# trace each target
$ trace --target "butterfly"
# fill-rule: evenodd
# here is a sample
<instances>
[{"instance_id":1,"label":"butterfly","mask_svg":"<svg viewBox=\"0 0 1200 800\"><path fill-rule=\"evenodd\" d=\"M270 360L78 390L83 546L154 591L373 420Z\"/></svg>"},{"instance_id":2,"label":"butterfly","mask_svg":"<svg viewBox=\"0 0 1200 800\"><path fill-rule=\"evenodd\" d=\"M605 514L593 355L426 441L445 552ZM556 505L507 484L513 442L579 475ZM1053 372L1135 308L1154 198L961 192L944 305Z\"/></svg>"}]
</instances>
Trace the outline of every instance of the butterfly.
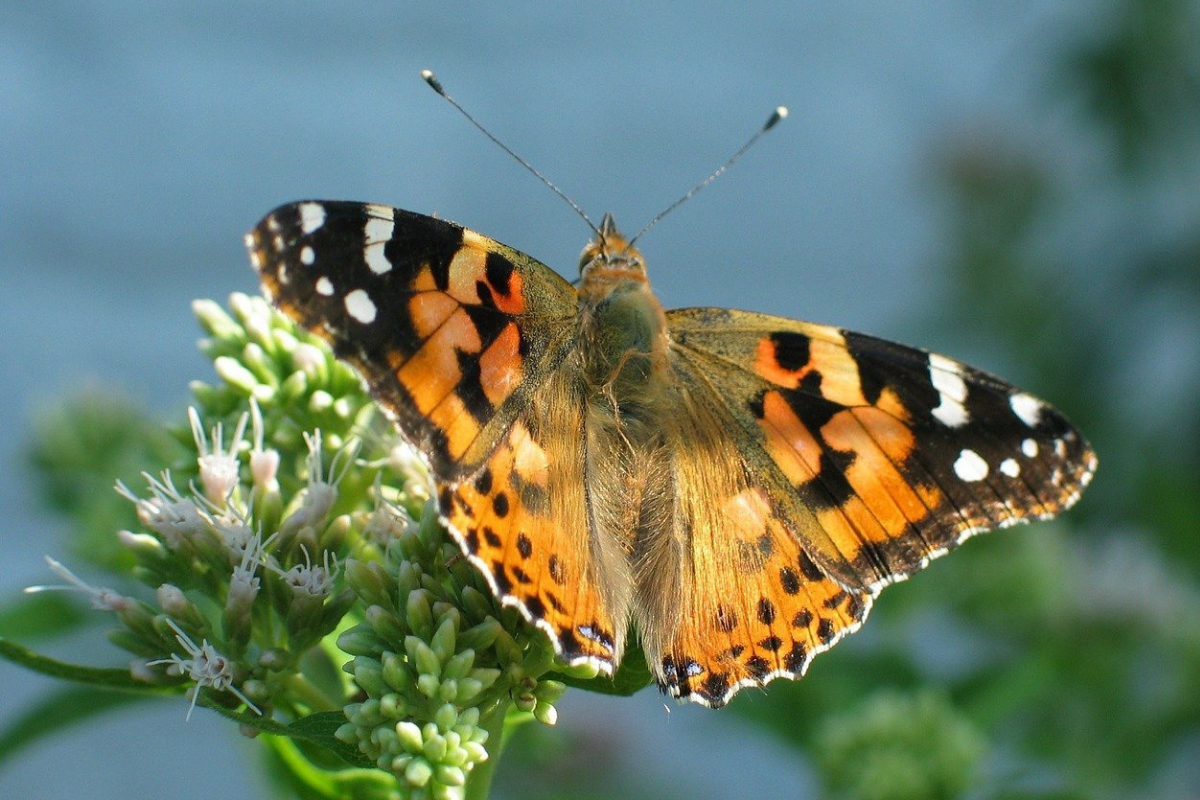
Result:
<instances>
[{"instance_id":1,"label":"butterfly","mask_svg":"<svg viewBox=\"0 0 1200 800\"><path fill-rule=\"evenodd\" d=\"M247 236L247 245L266 292L287 316L319 335L360 373L371 393L431 466L442 522L497 595L547 634L561 661L614 672L635 630L653 676L666 693L711 707L723 706L740 688L804 674L812 658L861 626L881 589L914 573L976 533L1052 516L1074 504L1096 469L1096 455L1081 435L1056 409L997 378L943 356L837 328L718 307L665 311L649 288L644 258L607 216L581 255L578 288L528 255L448 221L371 203L305 201L278 207Z\"/></svg>"}]
</instances>

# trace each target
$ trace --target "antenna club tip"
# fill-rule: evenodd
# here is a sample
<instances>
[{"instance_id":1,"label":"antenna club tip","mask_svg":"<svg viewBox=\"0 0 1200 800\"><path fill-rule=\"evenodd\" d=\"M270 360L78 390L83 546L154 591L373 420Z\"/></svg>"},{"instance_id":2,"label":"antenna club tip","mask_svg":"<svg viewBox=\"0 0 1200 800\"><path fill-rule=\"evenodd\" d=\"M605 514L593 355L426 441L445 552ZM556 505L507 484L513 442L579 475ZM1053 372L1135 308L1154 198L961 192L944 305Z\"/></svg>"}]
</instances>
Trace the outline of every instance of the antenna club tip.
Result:
<instances>
[{"instance_id":1,"label":"antenna club tip","mask_svg":"<svg viewBox=\"0 0 1200 800\"><path fill-rule=\"evenodd\" d=\"M789 112L786 106L781 105L776 107L763 129L764 131L769 130L781 121L787 118Z\"/></svg>"},{"instance_id":2,"label":"antenna club tip","mask_svg":"<svg viewBox=\"0 0 1200 800\"><path fill-rule=\"evenodd\" d=\"M428 69L423 69L420 73L421 78L432 88L439 94L444 96L445 92L440 82L434 73Z\"/></svg>"}]
</instances>

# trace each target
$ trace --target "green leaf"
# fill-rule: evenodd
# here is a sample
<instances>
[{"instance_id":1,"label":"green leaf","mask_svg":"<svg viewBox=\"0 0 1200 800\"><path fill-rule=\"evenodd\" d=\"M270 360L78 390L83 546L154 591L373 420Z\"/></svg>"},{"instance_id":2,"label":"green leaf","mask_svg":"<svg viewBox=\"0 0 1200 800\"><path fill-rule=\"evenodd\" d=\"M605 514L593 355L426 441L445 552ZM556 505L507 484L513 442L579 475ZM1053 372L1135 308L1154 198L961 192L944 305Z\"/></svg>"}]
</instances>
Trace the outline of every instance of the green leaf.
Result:
<instances>
[{"instance_id":1,"label":"green leaf","mask_svg":"<svg viewBox=\"0 0 1200 800\"><path fill-rule=\"evenodd\" d=\"M290 724L285 724L264 716L232 710L213 704L202 695L198 705L208 708L227 718L253 730L314 744L333 753L349 765L362 768L374 768L376 764L355 748L333 736L337 729L348 721L341 711L319 712L302 718Z\"/></svg>"},{"instance_id":2,"label":"green leaf","mask_svg":"<svg viewBox=\"0 0 1200 800\"><path fill-rule=\"evenodd\" d=\"M627 648L618 669L612 677L602 675L588 679L576 678L563 673L552 673L548 676L561 681L569 686L602 694L617 696L629 696L651 684L653 679L639 643L631 642Z\"/></svg>"},{"instance_id":3,"label":"green leaf","mask_svg":"<svg viewBox=\"0 0 1200 800\"><path fill-rule=\"evenodd\" d=\"M0 762L40 739L113 709L146 699L146 695L137 695L125 692L106 692L80 686L64 686L34 704L12 722L5 731L0 732Z\"/></svg>"}]
</instances>

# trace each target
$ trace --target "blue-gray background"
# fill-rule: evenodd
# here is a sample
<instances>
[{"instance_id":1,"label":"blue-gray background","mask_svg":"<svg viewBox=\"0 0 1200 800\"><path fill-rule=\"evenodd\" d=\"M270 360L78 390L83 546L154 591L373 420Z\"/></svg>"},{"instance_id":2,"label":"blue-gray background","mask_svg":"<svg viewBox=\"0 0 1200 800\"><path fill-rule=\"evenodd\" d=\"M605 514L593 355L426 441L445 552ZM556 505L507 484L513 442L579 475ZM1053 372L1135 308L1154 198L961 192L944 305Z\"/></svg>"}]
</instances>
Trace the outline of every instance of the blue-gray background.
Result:
<instances>
[{"instance_id":1,"label":"blue-gray background","mask_svg":"<svg viewBox=\"0 0 1200 800\"><path fill-rule=\"evenodd\" d=\"M458 221L533 255L572 278L588 230L564 204L486 141L417 78L420 68L433 67L452 94L598 219L607 210L631 232L719 163L782 102L792 115L725 177L655 229L641 244L663 304L734 306L845 326L927 345L1012 375L973 333L929 333L910 321L949 300L929 266L937 260L946 216L928 168L943 148L1002 133L1038 150L1061 149L1066 181L1085 181L1095 144L1078 138L1071 108L1046 103L1042 71L1067 38L1085 37L1095 24L1083 0L793 3L295 3L0 0L0 490L3 593L49 579L40 555L64 552L58 521L37 510L21 458L33 415L83 385L110 386L179 421L189 380L210 378L209 364L197 353L189 300L256 290L240 238L268 209L304 197L381 202ZM126 711L45 743L0 773L0 798L207 796L233 800L261 796L249 749L213 715L198 712L186 725L182 701ZM752 774L760 797L793 796L813 780L804 768L735 716L667 705L650 690L624 701L571 692L560 706L562 725L622 767L631 786L672 787L681 796L727 798ZM0 663L0 723L45 688L41 680Z\"/></svg>"}]
</instances>

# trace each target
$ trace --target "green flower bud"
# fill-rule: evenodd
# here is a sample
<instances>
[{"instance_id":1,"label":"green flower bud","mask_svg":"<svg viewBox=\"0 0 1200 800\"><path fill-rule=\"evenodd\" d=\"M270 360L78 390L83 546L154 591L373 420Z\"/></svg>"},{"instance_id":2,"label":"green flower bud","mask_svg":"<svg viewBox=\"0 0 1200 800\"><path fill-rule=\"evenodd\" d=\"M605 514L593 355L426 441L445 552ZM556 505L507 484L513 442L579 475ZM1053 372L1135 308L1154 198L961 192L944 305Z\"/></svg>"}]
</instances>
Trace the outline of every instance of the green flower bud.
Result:
<instances>
[{"instance_id":1,"label":"green flower bud","mask_svg":"<svg viewBox=\"0 0 1200 800\"><path fill-rule=\"evenodd\" d=\"M394 580L390 578L382 565L375 562L366 562L350 558L344 566L344 576L347 583L359 596L363 602L369 606L379 606L395 614L396 609L395 598L396 588Z\"/></svg>"},{"instance_id":2,"label":"green flower bud","mask_svg":"<svg viewBox=\"0 0 1200 800\"><path fill-rule=\"evenodd\" d=\"M408 594L406 605L406 621L414 635L423 639L429 639L433 632L433 616L428 593L420 588Z\"/></svg>"},{"instance_id":3,"label":"green flower bud","mask_svg":"<svg viewBox=\"0 0 1200 800\"><path fill-rule=\"evenodd\" d=\"M433 699L439 697L440 682L437 677L431 674L424 673L418 675L416 685L417 689L427 697Z\"/></svg>"},{"instance_id":4,"label":"green flower bud","mask_svg":"<svg viewBox=\"0 0 1200 800\"><path fill-rule=\"evenodd\" d=\"M352 660L353 669L352 674L356 683L372 697L377 697L385 693L388 689L383 677L383 670L380 662L373 658L365 656L357 656Z\"/></svg>"},{"instance_id":5,"label":"green flower bud","mask_svg":"<svg viewBox=\"0 0 1200 800\"><path fill-rule=\"evenodd\" d=\"M430 781L433 776L433 769L425 759L420 757L415 757L406 767L404 773L404 777L408 784L415 787L423 787Z\"/></svg>"},{"instance_id":6,"label":"green flower bud","mask_svg":"<svg viewBox=\"0 0 1200 800\"><path fill-rule=\"evenodd\" d=\"M383 653L382 660L384 681L397 692L408 692L414 685L414 676L412 672L411 665L398 655L389 651Z\"/></svg>"},{"instance_id":7,"label":"green flower bud","mask_svg":"<svg viewBox=\"0 0 1200 800\"><path fill-rule=\"evenodd\" d=\"M424 742L420 728L415 723L408 721L401 721L396 724L394 729L399 739L401 746L407 751L411 753L416 753L421 752Z\"/></svg>"},{"instance_id":8,"label":"green flower bud","mask_svg":"<svg viewBox=\"0 0 1200 800\"><path fill-rule=\"evenodd\" d=\"M242 327L231 318L217 302L206 299L199 299L192 302L192 312L204 330L211 336L221 339L237 339L244 335Z\"/></svg>"},{"instance_id":9,"label":"green flower bud","mask_svg":"<svg viewBox=\"0 0 1200 800\"><path fill-rule=\"evenodd\" d=\"M434 736L425 741L423 747L423 756L432 763L440 762L446 755L448 748L445 738L440 736Z\"/></svg>"},{"instance_id":10,"label":"green flower bud","mask_svg":"<svg viewBox=\"0 0 1200 800\"><path fill-rule=\"evenodd\" d=\"M334 734L335 738L347 744L355 744L358 740L358 733L357 728L352 722L347 722L338 727Z\"/></svg>"},{"instance_id":11,"label":"green flower bud","mask_svg":"<svg viewBox=\"0 0 1200 800\"><path fill-rule=\"evenodd\" d=\"M443 663L447 662L453 657L458 625L458 613L452 609L443 615L442 620L430 641L430 646L439 661Z\"/></svg>"},{"instance_id":12,"label":"green flower bud","mask_svg":"<svg viewBox=\"0 0 1200 800\"><path fill-rule=\"evenodd\" d=\"M380 697L380 711L387 719L401 719L408 715L412 709L410 705L400 693L394 692L390 692Z\"/></svg>"},{"instance_id":13,"label":"green flower bud","mask_svg":"<svg viewBox=\"0 0 1200 800\"><path fill-rule=\"evenodd\" d=\"M374 632L368 627L359 625L344 632L338 637L337 644L338 648L350 655L373 655L380 652L384 649L383 644Z\"/></svg>"},{"instance_id":14,"label":"green flower bud","mask_svg":"<svg viewBox=\"0 0 1200 800\"><path fill-rule=\"evenodd\" d=\"M554 706L549 703L538 701L533 711L533 715L540 723L550 726L555 725L557 720L557 712Z\"/></svg>"},{"instance_id":15,"label":"green flower bud","mask_svg":"<svg viewBox=\"0 0 1200 800\"><path fill-rule=\"evenodd\" d=\"M215 359L214 364L215 371L227 384L244 392L249 395L259 384L257 377L237 360L227 356L222 356Z\"/></svg>"},{"instance_id":16,"label":"green flower bud","mask_svg":"<svg viewBox=\"0 0 1200 800\"><path fill-rule=\"evenodd\" d=\"M291 403L306 394L309 388L307 376L302 372L293 372L284 379L277 389L276 394L283 403Z\"/></svg>"},{"instance_id":17,"label":"green flower bud","mask_svg":"<svg viewBox=\"0 0 1200 800\"><path fill-rule=\"evenodd\" d=\"M415 664L418 674L428 675L438 678L441 674L441 663L434 651L423 641L415 636L407 636L405 640L405 649L411 663Z\"/></svg>"},{"instance_id":18,"label":"green flower bud","mask_svg":"<svg viewBox=\"0 0 1200 800\"><path fill-rule=\"evenodd\" d=\"M368 608L365 615L365 623L378 635L381 640L396 642L402 641L406 634L405 628L401 621L393 612L389 611L378 605L373 605Z\"/></svg>"},{"instance_id":19,"label":"green flower bud","mask_svg":"<svg viewBox=\"0 0 1200 800\"><path fill-rule=\"evenodd\" d=\"M446 786L463 786L465 783L465 774L461 768L444 764L440 764L435 770L435 781Z\"/></svg>"},{"instance_id":20,"label":"green flower bud","mask_svg":"<svg viewBox=\"0 0 1200 800\"><path fill-rule=\"evenodd\" d=\"M468 649L460 652L452 656L443 666L442 674L445 679L457 679L465 677L469 674L475 659L475 651Z\"/></svg>"}]
</instances>

